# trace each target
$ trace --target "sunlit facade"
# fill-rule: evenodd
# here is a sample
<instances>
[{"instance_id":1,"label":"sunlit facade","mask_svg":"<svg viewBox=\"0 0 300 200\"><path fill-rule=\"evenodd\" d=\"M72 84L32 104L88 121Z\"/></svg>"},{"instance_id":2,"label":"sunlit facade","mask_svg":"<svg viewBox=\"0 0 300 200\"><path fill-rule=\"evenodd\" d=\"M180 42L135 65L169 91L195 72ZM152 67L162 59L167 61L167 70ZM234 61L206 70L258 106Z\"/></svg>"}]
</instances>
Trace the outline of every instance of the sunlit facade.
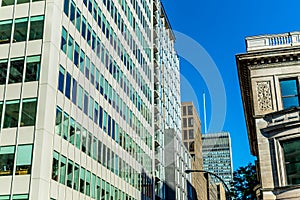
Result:
<instances>
[{"instance_id":1,"label":"sunlit facade","mask_svg":"<svg viewBox=\"0 0 300 200\"><path fill-rule=\"evenodd\" d=\"M196 109L193 102L181 102L182 132L182 140L185 146L189 152L192 158L191 169L198 170L203 170L202 146L201 123ZM192 173L192 184L195 189L195 192L198 200L207 200L207 182L206 178L203 173Z\"/></svg>"},{"instance_id":2,"label":"sunlit facade","mask_svg":"<svg viewBox=\"0 0 300 200\"><path fill-rule=\"evenodd\" d=\"M153 0L153 8L154 14L153 19L154 31L153 35L154 39L154 102L155 108L154 108L155 146L155 193L157 199L187 199L187 181L191 182L190 175L185 175L184 170L190 168L191 159L186 148L183 145L181 133L181 116L180 87L180 77L179 60L174 47L175 37L169 21L163 6L159 0ZM172 140L169 139L171 136Z\"/></svg>"},{"instance_id":3,"label":"sunlit facade","mask_svg":"<svg viewBox=\"0 0 300 200\"><path fill-rule=\"evenodd\" d=\"M300 53L300 34L298 31L279 34L271 34L247 37L246 42L247 52L242 54L236 55L237 67L239 74L240 84L245 114L251 153L257 158L256 163L259 184L255 187L256 191L257 199L299 199L300 189L300 161L299 157L300 153L299 114L299 101Z\"/></svg>"},{"instance_id":4,"label":"sunlit facade","mask_svg":"<svg viewBox=\"0 0 300 200\"><path fill-rule=\"evenodd\" d=\"M0 199L30 199L34 200L49 199L154 199L154 158L153 71L152 32L151 32L153 13L151 0L130 1L104 0L1 0L0 5L0 164Z\"/></svg>"}]
</instances>

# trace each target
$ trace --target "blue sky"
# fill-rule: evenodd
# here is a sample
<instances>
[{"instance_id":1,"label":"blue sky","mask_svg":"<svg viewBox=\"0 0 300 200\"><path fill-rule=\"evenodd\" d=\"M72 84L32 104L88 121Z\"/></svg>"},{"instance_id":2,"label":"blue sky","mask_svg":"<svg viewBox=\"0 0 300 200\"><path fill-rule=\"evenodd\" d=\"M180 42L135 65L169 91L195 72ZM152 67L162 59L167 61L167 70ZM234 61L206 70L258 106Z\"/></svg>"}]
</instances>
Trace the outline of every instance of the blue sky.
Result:
<instances>
[{"instance_id":1,"label":"blue sky","mask_svg":"<svg viewBox=\"0 0 300 200\"><path fill-rule=\"evenodd\" d=\"M285 1L275 0L231 0L227 1L215 0L162 0L173 29L192 38L203 47L212 59L217 67L220 73L224 83L226 94L226 116L224 125L222 129L211 127L213 131L227 131L231 132L234 170L254 160L250 153L247 133L245 123L236 68L235 55L246 51L245 42L245 37L255 35L281 33L300 30L300 0L289 0ZM209 124L212 111L212 101L211 96L212 92L208 88L207 81L201 76L196 74L194 69L187 59L180 58L181 64L181 74L187 80L183 80L181 89L182 101L198 101L198 110L203 123L203 106L202 93L206 92L207 118ZM211 79L214 80L215 75L211 74ZM191 52L186 52L193 54L193 50L191 47Z\"/></svg>"}]
</instances>

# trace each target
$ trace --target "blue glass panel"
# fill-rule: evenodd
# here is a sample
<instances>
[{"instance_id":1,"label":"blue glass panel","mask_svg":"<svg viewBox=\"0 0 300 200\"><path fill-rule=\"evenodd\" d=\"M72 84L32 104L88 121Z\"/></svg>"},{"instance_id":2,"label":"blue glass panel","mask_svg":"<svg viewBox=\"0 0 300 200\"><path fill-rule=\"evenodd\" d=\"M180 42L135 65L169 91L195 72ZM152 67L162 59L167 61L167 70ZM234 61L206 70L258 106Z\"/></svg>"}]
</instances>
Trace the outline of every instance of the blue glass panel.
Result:
<instances>
[{"instance_id":1,"label":"blue glass panel","mask_svg":"<svg viewBox=\"0 0 300 200\"><path fill-rule=\"evenodd\" d=\"M87 116L88 114L88 95L85 91L84 98L84 112Z\"/></svg>"},{"instance_id":2,"label":"blue glass panel","mask_svg":"<svg viewBox=\"0 0 300 200\"><path fill-rule=\"evenodd\" d=\"M64 3L64 12L68 17L69 11L69 4L70 4L69 0L65 0Z\"/></svg>"},{"instance_id":3,"label":"blue glass panel","mask_svg":"<svg viewBox=\"0 0 300 200\"><path fill-rule=\"evenodd\" d=\"M74 2L72 0L70 10L70 20L75 26L75 12L76 6Z\"/></svg>"},{"instance_id":4,"label":"blue glass panel","mask_svg":"<svg viewBox=\"0 0 300 200\"><path fill-rule=\"evenodd\" d=\"M280 81L281 91L282 96L292 95L296 95L298 94L297 87L297 82L294 78L294 80L284 80Z\"/></svg>"},{"instance_id":5,"label":"blue glass panel","mask_svg":"<svg viewBox=\"0 0 300 200\"><path fill-rule=\"evenodd\" d=\"M287 109L293 107L298 107L299 105L299 101L298 96L295 97L283 98L283 105L284 109Z\"/></svg>"},{"instance_id":6,"label":"blue glass panel","mask_svg":"<svg viewBox=\"0 0 300 200\"><path fill-rule=\"evenodd\" d=\"M73 80L72 91L72 101L76 106L76 104L77 100L76 102L77 96L77 82L74 78Z\"/></svg>"},{"instance_id":7,"label":"blue glass panel","mask_svg":"<svg viewBox=\"0 0 300 200\"><path fill-rule=\"evenodd\" d=\"M65 94L68 99L70 99L71 84L71 76L68 72L66 76L66 81Z\"/></svg>"},{"instance_id":8,"label":"blue glass panel","mask_svg":"<svg viewBox=\"0 0 300 200\"><path fill-rule=\"evenodd\" d=\"M62 67L61 65L60 67L58 81L58 90L62 92L63 94L64 84L64 75L65 71Z\"/></svg>"},{"instance_id":9,"label":"blue glass panel","mask_svg":"<svg viewBox=\"0 0 300 200\"><path fill-rule=\"evenodd\" d=\"M81 33L83 38L86 38L86 28L87 28L86 24L86 20L83 16L82 18L82 28Z\"/></svg>"},{"instance_id":10,"label":"blue glass panel","mask_svg":"<svg viewBox=\"0 0 300 200\"><path fill-rule=\"evenodd\" d=\"M114 141L115 139L115 122L113 118L112 121L112 136L111 136Z\"/></svg>"},{"instance_id":11,"label":"blue glass panel","mask_svg":"<svg viewBox=\"0 0 300 200\"><path fill-rule=\"evenodd\" d=\"M102 128L103 120L103 109L100 105L99 107L99 127Z\"/></svg>"},{"instance_id":12,"label":"blue glass panel","mask_svg":"<svg viewBox=\"0 0 300 200\"><path fill-rule=\"evenodd\" d=\"M108 115L108 135L111 136L111 117L112 116Z\"/></svg>"}]
</instances>

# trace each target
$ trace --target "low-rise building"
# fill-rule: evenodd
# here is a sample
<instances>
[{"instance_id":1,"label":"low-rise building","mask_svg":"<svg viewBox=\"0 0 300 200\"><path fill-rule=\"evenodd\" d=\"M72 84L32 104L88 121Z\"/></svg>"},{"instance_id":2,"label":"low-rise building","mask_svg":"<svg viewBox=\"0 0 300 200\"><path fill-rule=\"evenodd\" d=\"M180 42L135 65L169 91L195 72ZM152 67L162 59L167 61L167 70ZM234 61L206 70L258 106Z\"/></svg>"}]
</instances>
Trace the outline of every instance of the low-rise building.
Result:
<instances>
[{"instance_id":1,"label":"low-rise building","mask_svg":"<svg viewBox=\"0 0 300 200\"><path fill-rule=\"evenodd\" d=\"M260 183L257 187L257 195L258 199L299 199L300 189L300 132L299 84L300 76L300 32L293 32L283 34L255 36L246 38L247 52L236 56L238 70L243 103L244 107L250 145L251 153L257 157L256 164L259 182Z\"/></svg>"}]
</instances>

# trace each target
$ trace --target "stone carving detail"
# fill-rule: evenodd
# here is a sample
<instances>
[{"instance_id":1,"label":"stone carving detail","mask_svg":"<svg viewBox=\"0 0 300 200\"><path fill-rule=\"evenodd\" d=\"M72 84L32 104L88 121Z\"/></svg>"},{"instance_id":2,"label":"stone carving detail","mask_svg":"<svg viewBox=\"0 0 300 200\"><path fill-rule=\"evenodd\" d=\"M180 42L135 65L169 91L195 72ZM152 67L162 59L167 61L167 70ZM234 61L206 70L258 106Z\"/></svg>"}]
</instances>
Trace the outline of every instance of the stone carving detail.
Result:
<instances>
[{"instance_id":1,"label":"stone carving detail","mask_svg":"<svg viewBox=\"0 0 300 200\"><path fill-rule=\"evenodd\" d=\"M262 82L257 82L257 96L258 110L262 112L273 110L272 99L271 92L270 81L260 81Z\"/></svg>"}]
</instances>

